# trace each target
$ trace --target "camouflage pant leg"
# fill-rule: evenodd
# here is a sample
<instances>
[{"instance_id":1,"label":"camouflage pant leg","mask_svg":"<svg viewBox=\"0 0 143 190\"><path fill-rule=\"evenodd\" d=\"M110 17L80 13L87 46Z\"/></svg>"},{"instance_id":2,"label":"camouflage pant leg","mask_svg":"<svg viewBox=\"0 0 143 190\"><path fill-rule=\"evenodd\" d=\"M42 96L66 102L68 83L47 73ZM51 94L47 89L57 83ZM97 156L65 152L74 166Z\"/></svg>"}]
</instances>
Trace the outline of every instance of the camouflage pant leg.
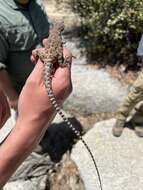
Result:
<instances>
[{"instance_id":1,"label":"camouflage pant leg","mask_svg":"<svg viewBox=\"0 0 143 190\"><path fill-rule=\"evenodd\" d=\"M136 110L131 119L132 124L135 126L136 125L141 125L139 124L143 125L143 101L142 104L139 105L136 109Z\"/></svg>"},{"instance_id":2,"label":"camouflage pant leg","mask_svg":"<svg viewBox=\"0 0 143 190\"><path fill-rule=\"evenodd\" d=\"M143 69L142 69L133 85L128 95L125 99L124 101L119 108L117 112L117 119L124 120L126 120L133 108L135 108L135 105L141 101L143 100Z\"/></svg>"}]
</instances>

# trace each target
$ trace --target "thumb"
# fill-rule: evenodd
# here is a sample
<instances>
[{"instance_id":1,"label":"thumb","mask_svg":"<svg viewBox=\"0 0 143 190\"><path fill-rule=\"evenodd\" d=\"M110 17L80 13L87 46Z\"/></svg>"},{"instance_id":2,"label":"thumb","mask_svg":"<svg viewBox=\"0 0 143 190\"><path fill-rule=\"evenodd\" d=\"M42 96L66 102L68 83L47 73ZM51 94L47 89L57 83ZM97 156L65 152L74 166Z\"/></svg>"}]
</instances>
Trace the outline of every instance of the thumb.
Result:
<instances>
[{"instance_id":1,"label":"thumb","mask_svg":"<svg viewBox=\"0 0 143 190\"><path fill-rule=\"evenodd\" d=\"M48 38L43 39L43 42L42 42L44 46L45 48L45 46L48 42Z\"/></svg>"},{"instance_id":2,"label":"thumb","mask_svg":"<svg viewBox=\"0 0 143 190\"><path fill-rule=\"evenodd\" d=\"M37 52L37 49L34 49L33 51L32 49L32 53L30 58L32 63L36 64L36 63L38 59L36 52ZM43 52L44 52L44 48L38 48L38 51Z\"/></svg>"}]
</instances>

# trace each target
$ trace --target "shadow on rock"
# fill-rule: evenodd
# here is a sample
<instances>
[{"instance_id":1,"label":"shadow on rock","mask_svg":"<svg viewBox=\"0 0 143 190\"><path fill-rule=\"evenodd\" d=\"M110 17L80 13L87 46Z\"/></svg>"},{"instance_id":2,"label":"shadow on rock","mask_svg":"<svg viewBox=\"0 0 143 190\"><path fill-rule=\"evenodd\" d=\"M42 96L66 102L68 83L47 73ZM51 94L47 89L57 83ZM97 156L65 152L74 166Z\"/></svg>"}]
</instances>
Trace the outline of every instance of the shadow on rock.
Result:
<instances>
[{"instance_id":1,"label":"shadow on rock","mask_svg":"<svg viewBox=\"0 0 143 190\"><path fill-rule=\"evenodd\" d=\"M132 121L128 121L125 125L125 128L127 128L131 130L134 130L134 127Z\"/></svg>"},{"instance_id":2,"label":"shadow on rock","mask_svg":"<svg viewBox=\"0 0 143 190\"><path fill-rule=\"evenodd\" d=\"M73 145L77 139L77 138L73 131L69 128L65 122L62 122L58 124L52 124L47 130L41 142L40 141L40 145L42 149L42 153L48 153L50 156L52 161L57 162L59 162L61 159L64 153L69 150L70 151ZM75 128L75 129L81 133L82 133L82 127L79 121L75 118L69 118L69 120Z\"/></svg>"}]
</instances>

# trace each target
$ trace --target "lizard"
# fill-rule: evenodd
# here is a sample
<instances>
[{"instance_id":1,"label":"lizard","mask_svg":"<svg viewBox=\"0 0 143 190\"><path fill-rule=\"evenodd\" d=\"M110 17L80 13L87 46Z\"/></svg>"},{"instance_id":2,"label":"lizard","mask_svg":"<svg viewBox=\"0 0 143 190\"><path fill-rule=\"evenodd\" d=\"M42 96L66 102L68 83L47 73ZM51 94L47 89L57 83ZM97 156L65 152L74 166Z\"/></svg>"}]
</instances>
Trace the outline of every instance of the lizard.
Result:
<instances>
[{"instance_id":1,"label":"lizard","mask_svg":"<svg viewBox=\"0 0 143 190\"><path fill-rule=\"evenodd\" d=\"M102 185L100 174L94 157L89 147L83 138L80 132L76 130L74 126L72 124L64 114L57 102L53 91L51 82L52 78L55 60L59 61L58 62L59 67L62 67L69 66L69 63L68 58L63 59L63 46L62 33L64 30L64 22L62 21L60 22L55 22L52 28L50 28L49 33L48 39L46 44L45 45L45 50L46 51L42 52L37 49L36 52L36 57L41 60L44 64L43 74L44 82L47 93L52 105L56 111L62 118L69 128L74 132L78 139L80 139L89 153L91 157L98 175L100 185L100 189L103 190Z\"/></svg>"}]
</instances>

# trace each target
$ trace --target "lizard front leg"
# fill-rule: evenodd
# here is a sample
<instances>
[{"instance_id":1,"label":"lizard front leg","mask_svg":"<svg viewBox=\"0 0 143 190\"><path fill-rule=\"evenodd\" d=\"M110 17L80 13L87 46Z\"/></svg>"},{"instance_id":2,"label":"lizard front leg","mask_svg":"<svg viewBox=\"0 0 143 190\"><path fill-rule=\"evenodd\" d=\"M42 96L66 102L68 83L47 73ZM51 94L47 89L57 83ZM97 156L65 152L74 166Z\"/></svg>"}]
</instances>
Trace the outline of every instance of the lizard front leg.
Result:
<instances>
[{"instance_id":1,"label":"lizard front leg","mask_svg":"<svg viewBox=\"0 0 143 190\"><path fill-rule=\"evenodd\" d=\"M71 60L69 56L65 56L63 59L63 54L59 54L58 57L58 62L60 67L63 67L70 66Z\"/></svg>"},{"instance_id":2,"label":"lizard front leg","mask_svg":"<svg viewBox=\"0 0 143 190\"><path fill-rule=\"evenodd\" d=\"M42 51L37 49L35 52L36 59L38 60L39 58L43 63L44 61L46 57L45 58L45 53L44 52L40 52Z\"/></svg>"}]
</instances>

